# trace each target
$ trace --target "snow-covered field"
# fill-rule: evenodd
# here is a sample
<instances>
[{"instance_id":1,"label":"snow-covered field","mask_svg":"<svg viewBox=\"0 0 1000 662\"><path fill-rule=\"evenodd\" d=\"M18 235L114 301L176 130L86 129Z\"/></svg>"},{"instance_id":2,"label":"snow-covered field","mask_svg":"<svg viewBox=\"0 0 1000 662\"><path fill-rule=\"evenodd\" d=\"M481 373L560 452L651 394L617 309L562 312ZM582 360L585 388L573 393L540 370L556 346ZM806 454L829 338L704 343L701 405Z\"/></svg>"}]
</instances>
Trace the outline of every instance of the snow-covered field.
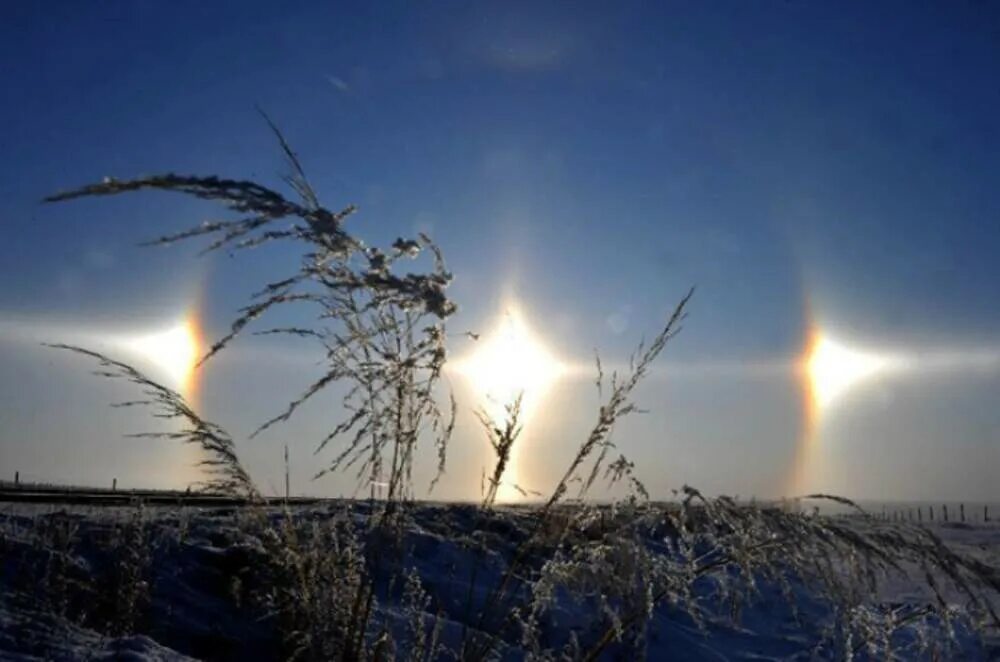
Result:
<instances>
[{"instance_id":1,"label":"snow-covered field","mask_svg":"<svg viewBox=\"0 0 1000 662\"><path fill-rule=\"evenodd\" d=\"M25 660L162 660L213 659L218 660L281 659L289 655L275 603L259 596L274 593L259 570L263 544L254 533L261 523L281 530L284 515L278 508L260 513L261 519L241 509L111 508L0 505L0 659ZM400 553L387 553L389 565L415 570L426 594L417 619L441 642L434 655L440 659L456 658L470 630L492 625L478 616L477 606L488 602L510 561L519 553L533 521L530 509L501 509L486 520L478 508L461 505L415 505L407 519ZM792 604L784 597L780 585L763 576L735 620L729 603L714 604L711 586L696 584L703 622L698 623L684 605L667 599L656 603L639 649L653 660L830 659L839 656L821 643L829 634L829 608L794 581ZM572 652L572 640L590 641L601 633L589 607L560 587L540 622L537 640ZM415 612L400 581L380 580L369 639L378 638L380 629L394 634L398 659L408 659L404 633ZM1000 567L1000 525L929 524L949 547L994 568ZM1000 643L994 631L981 638L972 635L960 617L953 626L955 642L942 654L949 659L1000 660ZM935 599L926 584L890 575L868 599L904 610ZM347 520L360 532L367 522L364 505L335 504L295 509L294 521L307 526ZM527 640L512 633L489 651L492 658L516 660L531 656ZM542 560L528 557L515 579L513 593L528 591ZM628 659L627 647L609 645L600 659ZM306 543L289 546L288 554L309 554ZM860 644L852 651L861 659L875 658ZM905 651L910 635L901 630L898 650ZM369 548L383 542L368 537ZM946 599L959 599L943 588ZM649 540L653 549L663 541Z\"/></svg>"}]
</instances>

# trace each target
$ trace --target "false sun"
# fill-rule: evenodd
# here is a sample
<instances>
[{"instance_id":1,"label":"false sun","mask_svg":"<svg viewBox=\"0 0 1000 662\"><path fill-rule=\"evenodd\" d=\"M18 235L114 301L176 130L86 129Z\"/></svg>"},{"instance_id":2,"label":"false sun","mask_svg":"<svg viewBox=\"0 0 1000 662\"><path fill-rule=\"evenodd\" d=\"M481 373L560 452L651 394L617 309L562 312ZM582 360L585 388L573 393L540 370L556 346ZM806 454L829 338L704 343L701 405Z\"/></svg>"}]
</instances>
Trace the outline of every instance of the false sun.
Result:
<instances>
[{"instance_id":1,"label":"false sun","mask_svg":"<svg viewBox=\"0 0 1000 662\"><path fill-rule=\"evenodd\" d=\"M853 349L837 342L819 332L815 332L806 353L804 364L809 390L815 405L820 410L825 409L851 388L885 370L892 363L888 356Z\"/></svg>"},{"instance_id":2,"label":"false sun","mask_svg":"<svg viewBox=\"0 0 1000 662\"><path fill-rule=\"evenodd\" d=\"M895 363L896 359L888 355L855 349L836 341L816 327L812 327L809 332L804 353L798 364L803 386L804 403L803 430L789 469L786 488L792 493L801 493L812 490L816 460L819 426L823 417L832 406L852 388L883 373Z\"/></svg>"},{"instance_id":3,"label":"false sun","mask_svg":"<svg viewBox=\"0 0 1000 662\"><path fill-rule=\"evenodd\" d=\"M127 342L128 349L144 358L169 379L171 386L178 389L186 398L191 399L194 391L194 373L200 352L199 334L196 321L190 317L179 324L165 331L138 337Z\"/></svg>"}]
</instances>

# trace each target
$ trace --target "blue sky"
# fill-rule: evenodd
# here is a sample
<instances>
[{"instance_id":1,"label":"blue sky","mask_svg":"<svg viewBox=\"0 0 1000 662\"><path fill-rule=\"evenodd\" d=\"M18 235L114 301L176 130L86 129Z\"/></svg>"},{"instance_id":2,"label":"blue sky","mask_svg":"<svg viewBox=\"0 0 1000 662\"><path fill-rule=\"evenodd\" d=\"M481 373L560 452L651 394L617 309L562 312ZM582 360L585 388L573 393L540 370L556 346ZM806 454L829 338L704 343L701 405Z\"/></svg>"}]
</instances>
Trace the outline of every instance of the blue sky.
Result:
<instances>
[{"instance_id":1,"label":"blue sky","mask_svg":"<svg viewBox=\"0 0 1000 662\"><path fill-rule=\"evenodd\" d=\"M0 183L0 348L0 465L52 480L170 482L172 474L150 468L189 459L119 439L142 423L103 408L116 391L87 379L85 366L27 344L48 329L154 329L200 296L208 330L218 334L255 286L295 261L284 249L243 256L198 258L195 244L163 249L135 248L137 242L199 221L212 210L175 196L149 195L41 207L43 195L111 175L121 178L164 171L254 177L276 186L283 167L276 145L253 106L264 107L287 134L327 206L360 205L355 231L373 244L426 230L440 242L457 277L451 293L462 308L451 329L488 329L506 297L518 299L537 334L562 357L584 363L596 346L608 360L622 360L641 335L651 335L689 285L698 286L689 321L639 400L652 412L617 431L618 441L659 494L687 482L718 492L775 495L802 433L801 388L791 370L754 371L751 365L792 361L803 349L808 314L843 341L915 354L1000 350L1000 122L996 62L1000 61L1000 13L991 3L637 3L624 5L515 3L115 3L66 3L7 5L1 11L3 177ZM823 421L813 486L859 497L1000 499L991 477L1000 463L1000 371L966 363L951 371L894 376L866 384ZM305 386L299 355L250 340L205 374L205 412L240 434L271 416L275 402ZM528 437L533 481L542 489L585 432L597 399L589 380L560 382ZM301 489L334 494L350 489L347 479L303 485L312 468L311 443L330 421L318 406L276 436L246 443L246 454L262 479L277 482L281 435L294 439ZM461 422L445 497L471 496L468 475L478 476L484 442L470 419ZM735 367L724 371L696 370L721 363ZM671 377L671 361L688 367Z\"/></svg>"}]
</instances>

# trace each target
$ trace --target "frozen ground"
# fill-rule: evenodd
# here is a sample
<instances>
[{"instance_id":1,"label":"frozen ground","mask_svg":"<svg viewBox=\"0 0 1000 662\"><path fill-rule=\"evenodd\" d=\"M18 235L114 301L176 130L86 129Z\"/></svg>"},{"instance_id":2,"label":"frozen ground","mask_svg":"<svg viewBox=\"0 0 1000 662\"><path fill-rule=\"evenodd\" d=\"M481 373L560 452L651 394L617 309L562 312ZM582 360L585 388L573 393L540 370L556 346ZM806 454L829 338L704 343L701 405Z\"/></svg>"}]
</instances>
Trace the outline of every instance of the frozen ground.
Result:
<instances>
[{"instance_id":1,"label":"frozen ground","mask_svg":"<svg viewBox=\"0 0 1000 662\"><path fill-rule=\"evenodd\" d=\"M281 659L281 648L273 619L253 602L256 547L243 532L246 514L238 509L148 508L141 513L141 529L129 529L137 519L136 509L5 505L0 506L0 660L92 660ZM441 642L457 650L464 629L478 626L468 605L484 601L524 536L530 516L527 511L509 510L495 516L484 528L475 507L426 505L415 508L406 529L403 564L417 570L430 598L425 619L441 618ZM727 605L718 605L718 619L709 614L701 628L682 610L666 605L657 606L647 632L646 651L649 659L696 660L805 660L815 657L825 608L805 594L797 596L798 615L779 597L777 587L762 580L758 598L744 606L738 626L731 623ZM947 544L1000 568L1000 525L929 524ZM566 641L572 631L585 638L591 625L573 601L557 594L556 605L545 622L547 638ZM1000 660L1000 640L989 636L982 642L957 625L958 648L948 653L956 659ZM920 604L933 597L917 583L890 578L872 599L899 605ZM391 628L400 627L407 617L396 590L386 585L377 614ZM296 509L296 520L321 522L345 515L343 504ZM473 541L487 552L478 565L476 589L469 591ZM515 639L497 649L496 658L515 660L526 657ZM134 608L121 597L139 585ZM361 527L366 519L362 508L349 515ZM142 569L140 579L123 574L122 567ZM282 515L276 509L267 515L275 523ZM616 659L612 647L607 659Z\"/></svg>"}]
</instances>

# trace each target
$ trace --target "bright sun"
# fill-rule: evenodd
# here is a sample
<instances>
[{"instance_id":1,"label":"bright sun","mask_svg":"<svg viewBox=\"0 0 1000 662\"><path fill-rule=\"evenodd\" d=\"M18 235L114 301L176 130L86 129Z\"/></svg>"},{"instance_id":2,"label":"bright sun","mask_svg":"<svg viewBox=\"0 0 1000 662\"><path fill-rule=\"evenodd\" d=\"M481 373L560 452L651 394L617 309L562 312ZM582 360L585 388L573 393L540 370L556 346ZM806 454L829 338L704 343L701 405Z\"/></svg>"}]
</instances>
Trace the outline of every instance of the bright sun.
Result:
<instances>
[{"instance_id":1,"label":"bright sun","mask_svg":"<svg viewBox=\"0 0 1000 662\"><path fill-rule=\"evenodd\" d=\"M810 387L815 403L820 410L827 408L838 398L855 385L874 376L889 366L890 362L888 357L847 347L820 333L817 333L806 356L806 370Z\"/></svg>"},{"instance_id":2,"label":"bright sun","mask_svg":"<svg viewBox=\"0 0 1000 662\"><path fill-rule=\"evenodd\" d=\"M196 323L191 319L187 319L176 326L165 331L144 336L131 340L127 344L130 350L140 355L154 365L168 377L173 387L178 389L186 398L191 399L194 382L193 375L200 351L199 336Z\"/></svg>"},{"instance_id":3,"label":"bright sun","mask_svg":"<svg viewBox=\"0 0 1000 662\"><path fill-rule=\"evenodd\" d=\"M526 417L534 407L564 371L564 367L534 335L517 306L509 306L499 327L489 336L479 341L474 353L466 359L458 361L457 369L469 379L487 402L486 407L489 412L502 415L505 405L511 403L519 394L523 394L522 411Z\"/></svg>"},{"instance_id":4,"label":"bright sun","mask_svg":"<svg viewBox=\"0 0 1000 662\"><path fill-rule=\"evenodd\" d=\"M518 395L522 396L520 420L522 424L530 420L548 391L566 370L565 365L558 360L532 332L519 308L514 305L509 305L498 327L490 335L476 342L475 351L466 358L457 360L453 367L470 381L487 415L499 424L505 418L505 406L513 402ZM513 447L507 471L497 497L502 501L518 500L520 493L512 486L519 485L517 456L524 441L523 436Z\"/></svg>"}]
</instances>

